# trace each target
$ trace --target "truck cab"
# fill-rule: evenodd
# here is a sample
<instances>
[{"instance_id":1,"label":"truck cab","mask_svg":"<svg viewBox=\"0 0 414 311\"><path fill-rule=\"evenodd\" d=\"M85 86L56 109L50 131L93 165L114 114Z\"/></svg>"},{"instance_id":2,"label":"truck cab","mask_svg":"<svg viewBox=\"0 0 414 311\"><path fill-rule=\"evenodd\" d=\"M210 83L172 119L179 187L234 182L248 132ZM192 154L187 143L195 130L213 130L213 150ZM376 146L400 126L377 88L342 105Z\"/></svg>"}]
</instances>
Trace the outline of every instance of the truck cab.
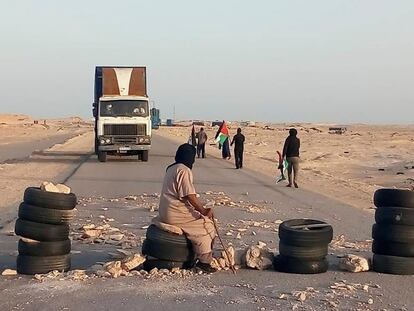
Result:
<instances>
[{"instance_id":1,"label":"truck cab","mask_svg":"<svg viewBox=\"0 0 414 311\"><path fill-rule=\"evenodd\" d=\"M146 93L146 72L145 67L96 67L95 76L95 98L93 111L95 119L95 151L100 162L106 162L107 154L128 155L136 155L143 161L148 161L151 144L151 129L152 125L149 108L149 100Z\"/></svg>"}]
</instances>

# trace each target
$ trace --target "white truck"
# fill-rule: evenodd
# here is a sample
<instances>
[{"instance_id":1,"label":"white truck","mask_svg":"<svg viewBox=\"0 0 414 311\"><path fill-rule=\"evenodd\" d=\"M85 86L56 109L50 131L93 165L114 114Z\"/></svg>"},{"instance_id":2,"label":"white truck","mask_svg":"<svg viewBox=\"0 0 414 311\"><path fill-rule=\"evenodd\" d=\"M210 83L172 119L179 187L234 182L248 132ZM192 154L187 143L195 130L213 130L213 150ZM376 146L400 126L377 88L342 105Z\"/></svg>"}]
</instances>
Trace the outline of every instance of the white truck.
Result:
<instances>
[{"instance_id":1,"label":"white truck","mask_svg":"<svg viewBox=\"0 0 414 311\"><path fill-rule=\"evenodd\" d=\"M97 66L95 70L95 87L93 109L93 113L95 120L95 152L100 162L105 162L108 154L129 155L138 155L138 158L145 162L149 160L149 151L151 148L151 130L152 126L149 108L149 99L147 95L146 76L146 67L119 67Z\"/></svg>"}]
</instances>

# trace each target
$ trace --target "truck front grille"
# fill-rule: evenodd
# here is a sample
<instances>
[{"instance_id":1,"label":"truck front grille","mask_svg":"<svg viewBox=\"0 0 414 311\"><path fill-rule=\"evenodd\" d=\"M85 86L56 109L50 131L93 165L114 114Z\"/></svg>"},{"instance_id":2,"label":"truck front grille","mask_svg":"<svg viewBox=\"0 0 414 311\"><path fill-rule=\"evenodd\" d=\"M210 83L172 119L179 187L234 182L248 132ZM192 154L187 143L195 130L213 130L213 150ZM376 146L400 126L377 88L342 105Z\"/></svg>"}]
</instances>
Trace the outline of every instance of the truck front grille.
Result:
<instances>
[{"instance_id":1,"label":"truck front grille","mask_svg":"<svg viewBox=\"0 0 414 311\"><path fill-rule=\"evenodd\" d=\"M146 124L104 124L104 135L107 136L130 136L128 135L135 136L145 136L146 134Z\"/></svg>"},{"instance_id":2,"label":"truck front grille","mask_svg":"<svg viewBox=\"0 0 414 311\"><path fill-rule=\"evenodd\" d=\"M138 141L137 137L118 137L114 136L112 142L115 144L137 144L138 142Z\"/></svg>"}]
</instances>

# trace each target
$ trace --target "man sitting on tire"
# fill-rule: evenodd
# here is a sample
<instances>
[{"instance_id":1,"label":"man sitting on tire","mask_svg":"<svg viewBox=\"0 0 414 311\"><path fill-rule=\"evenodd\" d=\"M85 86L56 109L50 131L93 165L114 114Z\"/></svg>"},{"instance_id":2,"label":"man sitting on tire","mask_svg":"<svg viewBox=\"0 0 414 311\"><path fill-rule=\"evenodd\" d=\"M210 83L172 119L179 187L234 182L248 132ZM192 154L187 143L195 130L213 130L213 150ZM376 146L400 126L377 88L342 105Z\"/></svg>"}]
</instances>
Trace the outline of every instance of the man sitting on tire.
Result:
<instances>
[{"instance_id":1,"label":"man sitting on tire","mask_svg":"<svg viewBox=\"0 0 414 311\"><path fill-rule=\"evenodd\" d=\"M188 239L192 242L194 252L198 261L196 265L203 270L210 273L217 271L211 266L213 241L215 237L215 229L212 221L213 213L210 208L204 208L200 201L196 198L196 192L193 183L192 167L195 161L196 150L191 144L182 144L177 150L174 163L167 167L160 199L159 212L159 219L161 222L179 227L186 235Z\"/></svg>"}]
</instances>

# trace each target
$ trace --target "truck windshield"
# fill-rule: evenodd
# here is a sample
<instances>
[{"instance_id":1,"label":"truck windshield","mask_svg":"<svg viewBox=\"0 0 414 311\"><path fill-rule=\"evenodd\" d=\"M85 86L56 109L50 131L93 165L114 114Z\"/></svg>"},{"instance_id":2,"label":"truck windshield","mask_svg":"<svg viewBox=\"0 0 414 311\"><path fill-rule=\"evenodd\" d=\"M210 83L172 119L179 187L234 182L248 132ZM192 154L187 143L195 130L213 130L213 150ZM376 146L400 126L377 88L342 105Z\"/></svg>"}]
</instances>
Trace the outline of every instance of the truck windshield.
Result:
<instances>
[{"instance_id":1,"label":"truck windshield","mask_svg":"<svg viewBox=\"0 0 414 311\"><path fill-rule=\"evenodd\" d=\"M120 116L128 116L132 117L136 116L143 117L148 117L148 102L141 100L114 100L112 101L102 101L100 104L100 116L109 116L113 117Z\"/></svg>"}]
</instances>

